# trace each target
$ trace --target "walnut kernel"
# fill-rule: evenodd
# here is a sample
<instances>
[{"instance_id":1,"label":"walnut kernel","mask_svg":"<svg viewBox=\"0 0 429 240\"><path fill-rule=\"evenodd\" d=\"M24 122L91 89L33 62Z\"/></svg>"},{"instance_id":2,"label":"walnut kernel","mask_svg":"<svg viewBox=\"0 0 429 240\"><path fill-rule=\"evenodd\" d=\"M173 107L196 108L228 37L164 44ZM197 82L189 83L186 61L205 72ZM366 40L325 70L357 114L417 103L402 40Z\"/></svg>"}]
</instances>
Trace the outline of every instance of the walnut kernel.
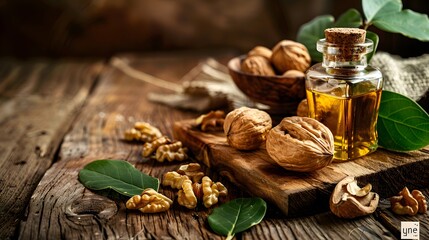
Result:
<instances>
[{"instance_id":1,"label":"walnut kernel","mask_svg":"<svg viewBox=\"0 0 429 240\"><path fill-rule=\"evenodd\" d=\"M188 177L192 180L193 183L195 183L199 182L204 175L205 174L201 171L201 167L200 164L196 163L188 163L190 164L182 165L181 165L177 171L178 174L184 175Z\"/></svg>"},{"instance_id":2,"label":"walnut kernel","mask_svg":"<svg viewBox=\"0 0 429 240\"><path fill-rule=\"evenodd\" d=\"M203 199L203 203L206 208L208 208L217 203L220 196L226 196L228 192L227 191L226 187L221 183L220 182L214 183L213 182L208 176L206 176L202 178L202 183Z\"/></svg>"},{"instance_id":3,"label":"walnut kernel","mask_svg":"<svg viewBox=\"0 0 429 240\"><path fill-rule=\"evenodd\" d=\"M425 196L418 190L413 190L411 194L407 187L405 187L399 192L398 196L394 196L390 198L391 207L393 212L399 215L408 215L412 216L418 213L425 213L427 210L427 204Z\"/></svg>"},{"instance_id":4,"label":"walnut kernel","mask_svg":"<svg viewBox=\"0 0 429 240\"><path fill-rule=\"evenodd\" d=\"M142 156L145 157L149 157L153 153L161 146L166 144L171 143L171 141L168 137L164 136L154 139L152 142L147 142L143 145Z\"/></svg>"},{"instance_id":5,"label":"walnut kernel","mask_svg":"<svg viewBox=\"0 0 429 240\"><path fill-rule=\"evenodd\" d=\"M180 174L174 171L170 172L168 172L164 174L162 184L164 186L169 186L176 189L181 189L182 187L182 185L185 180L189 180L189 177L185 175Z\"/></svg>"},{"instance_id":6,"label":"walnut kernel","mask_svg":"<svg viewBox=\"0 0 429 240\"><path fill-rule=\"evenodd\" d=\"M197 118L196 121L197 126L202 130L200 131L218 131L223 129L223 127L225 116L225 112L220 110L216 110L218 111L212 111L207 114L204 114Z\"/></svg>"},{"instance_id":7,"label":"walnut kernel","mask_svg":"<svg viewBox=\"0 0 429 240\"><path fill-rule=\"evenodd\" d=\"M137 141L150 142L154 140L154 139L162 136L162 135L159 129L146 122L137 122L134 124L134 128L126 130L124 134L124 139L128 141Z\"/></svg>"},{"instance_id":8,"label":"walnut kernel","mask_svg":"<svg viewBox=\"0 0 429 240\"><path fill-rule=\"evenodd\" d=\"M194 192L192 184L192 181L188 179L189 180L185 180L182 185L182 189L178 191L178 203L182 206L184 206L188 208L188 209L192 209L196 207L197 205L197 198Z\"/></svg>"},{"instance_id":9,"label":"walnut kernel","mask_svg":"<svg viewBox=\"0 0 429 240\"><path fill-rule=\"evenodd\" d=\"M172 200L165 196L160 193L156 192L154 189L148 188L143 191L141 195L136 195L129 199L126 204L126 208L129 209L137 209L144 213L153 213L162 212L168 210L173 202Z\"/></svg>"},{"instance_id":10,"label":"walnut kernel","mask_svg":"<svg viewBox=\"0 0 429 240\"><path fill-rule=\"evenodd\" d=\"M187 159L187 148L183 148L182 146L182 142L178 141L175 142L170 144L166 144L161 146L157 148L155 157L157 161L162 162L166 160L170 162L175 160L178 161L182 161Z\"/></svg>"}]
</instances>

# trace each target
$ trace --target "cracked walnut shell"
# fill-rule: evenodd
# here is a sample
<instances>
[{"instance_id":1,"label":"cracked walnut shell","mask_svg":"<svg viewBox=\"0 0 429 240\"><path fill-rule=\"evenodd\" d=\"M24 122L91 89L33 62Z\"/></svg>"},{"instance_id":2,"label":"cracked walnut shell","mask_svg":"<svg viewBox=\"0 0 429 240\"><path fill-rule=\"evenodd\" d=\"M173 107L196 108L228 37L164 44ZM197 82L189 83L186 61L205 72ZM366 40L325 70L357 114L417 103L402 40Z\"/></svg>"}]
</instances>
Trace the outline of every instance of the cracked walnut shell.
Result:
<instances>
[{"instance_id":1,"label":"cracked walnut shell","mask_svg":"<svg viewBox=\"0 0 429 240\"><path fill-rule=\"evenodd\" d=\"M272 121L270 116L266 112L256 109L245 107L240 108L236 109L227 114L224 124L224 132L227 138L229 145L239 150L253 150L257 149L265 142L267 133L271 129L272 125Z\"/></svg>"},{"instance_id":2,"label":"cracked walnut shell","mask_svg":"<svg viewBox=\"0 0 429 240\"><path fill-rule=\"evenodd\" d=\"M288 117L283 119L280 124L270 130L267 136L266 147L267 152L274 161L285 169L300 172L310 172L324 167L330 164L333 160L334 144L333 134L331 132L327 127L313 118L293 116L295 117Z\"/></svg>"},{"instance_id":3,"label":"cracked walnut shell","mask_svg":"<svg viewBox=\"0 0 429 240\"><path fill-rule=\"evenodd\" d=\"M330 198L330 208L333 214L339 217L344 218L349 218L349 219L370 214L374 212L378 206L379 198L378 194L371 191L372 185L368 183L365 187L361 188L357 185L357 182L354 177L348 176L339 182L336 186Z\"/></svg>"}]
</instances>

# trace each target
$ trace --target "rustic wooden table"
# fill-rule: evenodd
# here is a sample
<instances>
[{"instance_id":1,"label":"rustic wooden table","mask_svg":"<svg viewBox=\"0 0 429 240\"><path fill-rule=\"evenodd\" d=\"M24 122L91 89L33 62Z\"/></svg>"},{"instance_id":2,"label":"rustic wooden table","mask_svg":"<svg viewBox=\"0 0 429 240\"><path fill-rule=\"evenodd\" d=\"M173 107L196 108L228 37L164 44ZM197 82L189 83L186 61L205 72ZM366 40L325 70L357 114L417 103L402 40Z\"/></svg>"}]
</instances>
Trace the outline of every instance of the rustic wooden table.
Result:
<instances>
[{"instance_id":1,"label":"rustic wooden table","mask_svg":"<svg viewBox=\"0 0 429 240\"><path fill-rule=\"evenodd\" d=\"M123 159L133 164L140 170L152 176L160 178L164 172L176 169L180 163L159 163L142 159L140 155L140 145L122 141L123 132L138 120L149 122L160 128L163 133L171 137L173 123L178 120L194 118L199 114L171 108L147 101L146 95L152 91L160 92L164 90L131 78L111 66L108 61L72 59L59 60L39 59L26 60L0 59L0 239L16 238L23 239L223 239L209 229L206 219L210 211L205 209L187 210L175 203L168 212L157 214L144 214L126 209L124 201L103 196L86 189L78 180L78 172L87 164L97 159ZM429 239L429 226L428 213L412 217L399 217L392 215L388 208L380 208L372 215L352 220L340 219L328 212L302 217L289 217L282 215L275 206L269 204L267 215L260 224L236 236L237 239L396 239L400 237L400 221L420 221L420 239ZM166 55L128 56L133 67L163 79L176 82L201 60L210 54L177 53ZM230 191L230 199L249 195L212 170L206 169L208 175L225 183ZM406 184L408 179L399 173L394 184ZM225 63L232 55L215 56L218 60ZM173 199L174 193L167 189L162 192ZM419 167L429 170L427 161ZM428 180L427 173L421 179ZM422 153L429 154L427 147ZM428 188L423 191L428 196Z\"/></svg>"}]
</instances>

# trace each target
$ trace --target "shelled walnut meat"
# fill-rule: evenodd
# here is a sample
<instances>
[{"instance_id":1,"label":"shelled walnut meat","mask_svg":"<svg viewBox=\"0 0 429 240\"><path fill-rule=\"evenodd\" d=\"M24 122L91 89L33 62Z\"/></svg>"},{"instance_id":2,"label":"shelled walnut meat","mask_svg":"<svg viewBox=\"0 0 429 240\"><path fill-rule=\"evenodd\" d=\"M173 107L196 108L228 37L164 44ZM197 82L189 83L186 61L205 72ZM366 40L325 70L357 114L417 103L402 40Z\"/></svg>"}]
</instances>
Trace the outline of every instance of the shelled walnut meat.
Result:
<instances>
[{"instance_id":1,"label":"shelled walnut meat","mask_svg":"<svg viewBox=\"0 0 429 240\"><path fill-rule=\"evenodd\" d=\"M215 111L210 111L209 113L199 116L195 121L196 126L202 131L204 132L213 131L222 131L225 118L225 112L221 110L217 110Z\"/></svg>"},{"instance_id":2,"label":"shelled walnut meat","mask_svg":"<svg viewBox=\"0 0 429 240\"><path fill-rule=\"evenodd\" d=\"M166 211L169 209L173 201L167 197L151 188L147 188L149 189L144 190L141 195L136 195L129 199L126 203L126 209L137 209L144 213L156 213Z\"/></svg>"},{"instance_id":3,"label":"shelled walnut meat","mask_svg":"<svg viewBox=\"0 0 429 240\"><path fill-rule=\"evenodd\" d=\"M178 196L178 203L183 206L189 209L192 209L197 207L198 202L201 202L207 209L218 202L220 197L226 196L228 192L225 186L219 182L214 182L207 176L202 176L205 174L201 171L199 163L191 163L186 165L182 165L177 171L168 172L164 174L162 184L164 186L169 186L179 190L177 194Z\"/></svg>"},{"instance_id":4,"label":"shelled walnut meat","mask_svg":"<svg viewBox=\"0 0 429 240\"><path fill-rule=\"evenodd\" d=\"M334 144L333 134L331 132L328 128L318 121L311 118L295 116L284 118L279 125L270 130L267 136L266 147L267 152L274 161L285 169L300 172L308 172L320 169L330 164L333 160Z\"/></svg>"},{"instance_id":5,"label":"shelled walnut meat","mask_svg":"<svg viewBox=\"0 0 429 240\"><path fill-rule=\"evenodd\" d=\"M393 212L399 215L408 215L412 216L418 213L426 213L427 209L427 203L426 198L421 191L417 190L410 192L408 188L404 187L397 195L390 198L391 208Z\"/></svg>"},{"instance_id":6,"label":"shelled walnut meat","mask_svg":"<svg viewBox=\"0 0 429 240\"><path fill-rule=\"evenodd\" d=\"M229 145L239 150L253 150L257 149L265 142L267 133L271 129L272 125L272 120L268 113L257 109L245 107L240 108L236 109L227 114L224 124L224 132L227 138Z\"/></svg>"},{"instance_id":7,"label":"shelled walnut meat","mask_svg":"<svg viewBox=\"0 0 429 240\"><path fill-rule=\"evenodd\" d=\"M159 129L149 123L145 122L135 122L134 127L125 131L124 136L125 140L130 141L134 141L149 142L154 140L154 139L162 136L162 134Z\"/></svg>"},{"instance_id":8,"label":"shelled walnut meat","mask_svg":"<svg viewBox=\"0 0 429 240\"><path fill-rule=\"evenodd\" d=\"M144 142L142 149L142 157L154 157L157 161L161 162L168 161L185 161L188 157L187 153L188 149L182 146L182 142L178 141L174 141L170 140L167 136L162 135L161 131L157 128L149 123L145 122L137 122L134 124L134 128L126 130L124 134L125 140L130 141L137 141Z\"/></svg>"}]
</instances>

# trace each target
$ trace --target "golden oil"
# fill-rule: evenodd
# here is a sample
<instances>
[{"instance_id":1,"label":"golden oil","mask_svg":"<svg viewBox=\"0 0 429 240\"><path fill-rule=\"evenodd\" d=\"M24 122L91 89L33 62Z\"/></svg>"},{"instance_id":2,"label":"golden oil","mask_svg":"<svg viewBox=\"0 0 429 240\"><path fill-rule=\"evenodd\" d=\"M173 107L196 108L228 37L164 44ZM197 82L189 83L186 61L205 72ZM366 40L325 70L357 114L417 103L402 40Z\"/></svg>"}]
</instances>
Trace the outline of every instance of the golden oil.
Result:
<instances>
[{"instance_id":1,"label":"golden oil","mask_svg":"<svg viewBox=\"0 0 429 240\"><path fill-rule=\"evenodd\" d=\"M377 115L373 113L378 111L381 94L381 89L351 97L344 97L332 95L325 93L307 90L307 97L309 109L309 116L318 120L329 128L332 132L334 136L334 158L337 160L345 160L357 158L365 155L376 150L378 146L376 126L377 120Z\"/></svg>"},{"instance_id":2,"label":"golden oil","mask_svg":"<svg viewBox=\"0 0 429 240\"><path fill-rule=\"evenodd\" d=\"M376 126L383 82L381 72L367 64L366 55L373 50L373 44L371 40L364 38L364 30L346 29L325 29L326 39L319 40L317 44L317 50L323 53L323 62L313 65L306 73L306 89L309 112L309 116L318 120L328 127L334 135L334 161L345 161L363 156L376 150L378 146L377 130ZM326 32L329 31L329 39Z\"/></svg>"}]
</instances>

